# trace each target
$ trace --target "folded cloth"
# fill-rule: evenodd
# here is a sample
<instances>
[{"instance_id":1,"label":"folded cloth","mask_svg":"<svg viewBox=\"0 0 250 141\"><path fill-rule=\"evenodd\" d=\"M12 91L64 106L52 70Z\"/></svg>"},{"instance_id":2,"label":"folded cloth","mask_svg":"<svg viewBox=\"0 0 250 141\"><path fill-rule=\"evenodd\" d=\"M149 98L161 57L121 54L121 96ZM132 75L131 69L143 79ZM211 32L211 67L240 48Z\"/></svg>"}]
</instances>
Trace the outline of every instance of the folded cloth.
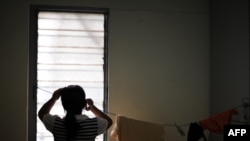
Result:
<instances>
[{"instance_id":1,"label":"folded cloth","mask_svg":"<svg viewBox=\"0 0 250 141\"><path fill-rule=\"evenodd\" d=\"M115 137L117 141L164 141L165 135L164 130L164 126L159 124L143 121L133 119L122 116L116 116L116 121L114 126L111 131L111 137Z\"/></svg>"},{"instance_id":2,"label":"folded cloth","mask_svg":"<svg viewBox=\"0 0 250 141\"><path fill-rule=\"evenodd\" d=\"M223 133L224 129L224 125L230 124L232 116L238 114L238 111L234 110L236 109L231 109L229 110L228 110L219 114L206 119L199 122L200 125L204 130L207 129L212 132L217 133Z\"/></svg>"}]
</instances>

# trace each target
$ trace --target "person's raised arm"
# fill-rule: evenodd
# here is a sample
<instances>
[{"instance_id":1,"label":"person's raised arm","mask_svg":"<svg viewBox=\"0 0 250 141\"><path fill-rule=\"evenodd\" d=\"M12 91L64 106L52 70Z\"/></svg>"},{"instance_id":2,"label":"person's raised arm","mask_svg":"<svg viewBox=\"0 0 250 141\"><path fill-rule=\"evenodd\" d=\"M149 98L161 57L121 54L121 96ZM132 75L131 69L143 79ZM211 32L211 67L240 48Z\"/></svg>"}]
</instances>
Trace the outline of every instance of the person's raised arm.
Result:
<instances>
[{"instance_id":1,"label":"person's raised arm","mask_svg":"<svg viewBox=\"0 0 250 141\"><path fill-rule=\"evenodd\" d=\"M92 99L86 99L86 103L89 105L86 107L86 110L89 110L95 114L96 116L107 120L108 124L107 130L110 126L111 126L113 122L111 118L100 110L95 106Z\"/></svg>"},{"instance_id":2,"label":"person's raised arm","mask_svg":"<svg viewBox=\"0 0 250 141\"><path fill-rule=\"evenodd\" d=\"M60 89L56 90L53 94L53 95L41 108L38 113L38 118L39 116L40 120L42 120L44 115L50 112L50 111L54 105L57 100L59 99L60 95L60 90L62 89Z\"/></svg>"}]
</instances>

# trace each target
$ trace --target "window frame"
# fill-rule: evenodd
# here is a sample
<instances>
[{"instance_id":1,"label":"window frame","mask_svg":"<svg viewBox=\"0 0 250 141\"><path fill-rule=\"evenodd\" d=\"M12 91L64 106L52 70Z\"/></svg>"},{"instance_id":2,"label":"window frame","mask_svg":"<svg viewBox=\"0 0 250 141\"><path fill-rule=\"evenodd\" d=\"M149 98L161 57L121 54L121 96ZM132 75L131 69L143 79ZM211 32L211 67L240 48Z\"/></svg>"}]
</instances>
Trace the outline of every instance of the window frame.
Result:
<instances>
[{"instance_id":1,"label":"window frame","mask_svg":"<svg viewBox=\"0 0 250 141\"><path fill-rule=\"evenodd\" d=\"M38 28L38 13L41 11L62 12L67 12L94 13L99 13L104 14L105 18L104 25L104 64L103 68L104 72L104 98L103 109L105 113L108 113L108 25L109 9L107 8L97 8L83 7L57 6L35 5L31 5L30 8L30 12L29 39L29 67L28 98L28 140L31 141L36 141L36 133L37 133L36 129L37 125L36 126L37 120L37 86L37 66L38 42L37 44L38 34L37 32ZM107 134L104 134L104 141L107 141Z\"/></svg>"}]
</instances>

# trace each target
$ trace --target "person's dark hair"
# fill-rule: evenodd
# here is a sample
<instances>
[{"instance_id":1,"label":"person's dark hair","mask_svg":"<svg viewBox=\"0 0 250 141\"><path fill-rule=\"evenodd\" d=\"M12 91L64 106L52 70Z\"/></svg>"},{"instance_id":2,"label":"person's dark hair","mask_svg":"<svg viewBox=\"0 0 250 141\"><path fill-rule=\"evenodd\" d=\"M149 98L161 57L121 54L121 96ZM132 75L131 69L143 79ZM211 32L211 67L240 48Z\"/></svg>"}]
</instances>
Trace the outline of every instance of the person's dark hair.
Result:
<instances>
[{"instance_id":1,"label":"person's dark hair","mask_svg":"<svg viewBox=\"0 0 250 141\"><path fill-rule=\"evenodd\" d=\"M85 93L82 87L81 87L77 85L71 85L69 86L64 88L61 92L61 97L62 105L66 112L65 122L65 126L67 131L67 140L70 141L75 135L77 131L79 126L74 115L81 114L83 108L86 106Z\"/></svg>"}]
</instances>

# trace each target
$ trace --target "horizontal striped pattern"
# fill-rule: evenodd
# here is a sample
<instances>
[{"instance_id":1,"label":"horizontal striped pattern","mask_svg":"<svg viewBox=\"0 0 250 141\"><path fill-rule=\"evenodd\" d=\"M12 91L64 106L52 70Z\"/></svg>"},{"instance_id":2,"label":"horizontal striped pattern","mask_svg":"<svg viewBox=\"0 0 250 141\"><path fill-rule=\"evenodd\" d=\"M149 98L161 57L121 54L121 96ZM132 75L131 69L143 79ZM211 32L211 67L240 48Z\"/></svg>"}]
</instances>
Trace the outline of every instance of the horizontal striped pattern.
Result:
<instances>
[{"instance_id":1,"label":"horizontal striped pattern","mask_svg":"<svg viewBox=\"0 0 250 141\"><path fill-rule=\"evenodd\" d=\"M35 32L37 33L37 53L36 60L37 64L36 68L37 74L37 80L36 84L37 88L37 110L50 98L52 93L58 88L76 84L82 86L86 93L86 97L91 98L95 101L95 105L101 110L103 110L104 96L104 81L105 75L104 71L105 61L104 53L107 52L104 50L105 44L105 13L73 12L40 11L37 16L37 28ZM53 141L53 137L51 135L44 127L40 120L37 118L37 141ZM64 116L65 112L61 105L61 101L57 101L51 110L50 113L54 115ZM88 111L84 113L90 117L96 116L92 112ZM101 136L96 139L96 141L103 141L103 137ZM65 134L58 136L64 138Z\"/></svg>"},{"instance_id":2,"label":"horizontal striped pattern","mask_svg":"<svg viewBox=\"0 0 250 141\"><path fill-rule=\"evenodd\" d=\"M78 121L79 124L79 128L77 132L76 137L71 141L94 141L97 135L98 126L96 118L90 118L82 121ZM67 136L66 129L64 125L64 120L56 117L53 130L53 133L55 141L66 141Z\"/></svg>"}]
</instances>

